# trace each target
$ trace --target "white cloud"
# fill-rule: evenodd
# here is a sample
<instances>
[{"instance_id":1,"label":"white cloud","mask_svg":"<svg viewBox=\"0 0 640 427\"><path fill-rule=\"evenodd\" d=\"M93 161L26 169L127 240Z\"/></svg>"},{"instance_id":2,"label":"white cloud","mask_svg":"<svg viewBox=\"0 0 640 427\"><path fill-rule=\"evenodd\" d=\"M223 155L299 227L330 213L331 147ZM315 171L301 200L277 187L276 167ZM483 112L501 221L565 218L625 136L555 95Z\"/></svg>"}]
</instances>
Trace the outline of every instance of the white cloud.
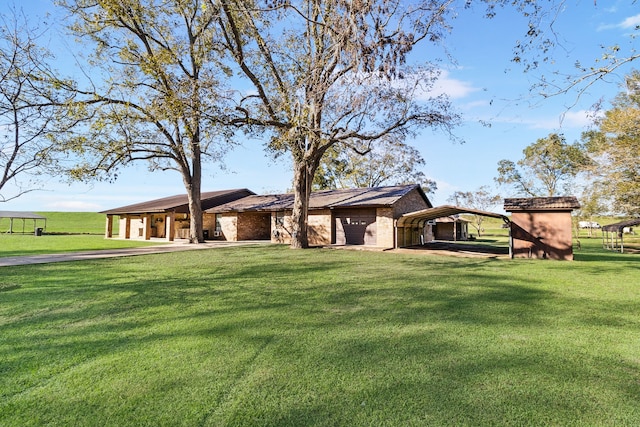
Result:
<instances>
[{"instance_id":1,"label":"white cloud","mask_svg":"<svg viewBox=\"0 0 640 427\"><path fill-rule=\"evenodd\" d=\"M626 18L626 19L619 24L617 26L624 29L633 28L637 26L640 25L640 14L634 16Z\"/></svg>"},{"instance_id":2,"label":"white cloud","mask_svg":"<svg viewBox=\"0 0 640 427\"><path fill-rule=\"evenodd\" d=\"M542 129L550 131L561 132L565 129L583 129L593 123L594 115L592 111L586 110L571 110L556 116L537 117L529 116L525 117L519 116L499 116L486 120L491 123L499 123L519 125L525 126L529 129Z\"/></svg>"},{"instance_id":3,"label":"white cloud","mask_svg":"<svg viewBox=\"0 0 640 427\"><path fill-rule=\"evenodd\" d=\"M470 110L476 108L486 108L490 106L491 105L490 101L486 100L477 100L479 101L474 101L466 103L460 105L460 108L467 110Z\"/></svg>"},{"instance_id":4,"label":"white cloud","mask_svg":"<svg viewBox=\"0 0 640 427\"><path fill-rule=\"evenodd\" d=\"M585 128L593 123L594 115L593 111L585 110L579 110L575 111L571 110L561 114L555 118L551 118L533 121L530 121L531 127L535 129L568 129Z\"/></svg>"},{"instance_id":5,"label":"white cloud","mask_svg":"<svg viewBox=\"0 0 640 427\"><path fill-rule=\"evenodd\" d=\"M628 17L622 21L616 24L603 24L598 27L599 31L615 29L625 29L634 28L640 24L640 14Z\"/></svg>"},{"instance_id":6,"label":"white cloud","mask_svg":"<svg viewBox=\"0 0 640 427\"><path fill-rule=\"evenodd\" d=\"M478 88L473 87L473 83L457 79L451 77L449 70L440 70L440 74L432 89L419 94L418 99L422 100L426 100L433 97L445 94L452 99L460 99L469 96L470 94L479 90Z\"/></svg>"},{"instance_id":7,"label":"white cloud","mask_svg":"<svg viewBox=\"0 0 640 427\"><path fill-rule=\"evenodd\" d=\"M93 212L98 211L104 209L101 205L94 203L78 201L68 200L61 200L46 204L46 210L63 211L84 211Z\"/></svg>"}]
</instances>

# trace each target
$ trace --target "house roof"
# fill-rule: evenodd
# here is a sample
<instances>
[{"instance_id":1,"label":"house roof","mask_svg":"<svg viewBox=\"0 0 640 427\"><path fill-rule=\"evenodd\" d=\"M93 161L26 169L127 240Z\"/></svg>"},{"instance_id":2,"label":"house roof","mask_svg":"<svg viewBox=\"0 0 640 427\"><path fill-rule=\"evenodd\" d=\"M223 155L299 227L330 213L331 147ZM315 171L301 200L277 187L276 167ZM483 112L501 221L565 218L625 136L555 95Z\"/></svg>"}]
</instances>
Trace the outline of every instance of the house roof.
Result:
<instances>
[{"instance_id":1,"label":"house roof","mask_svg":"<svg viewBox=\"0 0 640 427\"><path fill-rule=\"evenodd\" d=\"M189 212L188 205L188 196L185 194L181 194L120 207L100 212L100 213L113 215L126 214L160 213L172 211L184 213ZM201 192L201 204L203 210L240 198L256 194L247 189L233 189L231 190L225 190L205 192Z\"/></svg>"},{"instance_id":2,"label":"house roof","mask_svg":"<svg viewBox=\"0 0 640 427\"><path fill-rule=\"evenodd\" d=\"M391 206L411 191L417 189L428 205L432 205L419 185L405 185L403 186L394 186L367 188L328 190L312 192L310 196L310 209L334 208L345 208L382 207ZM289 210L293 208L294 194L279 194L277 195L254 195L205 210L210 213L254 211L274 211Z\"/></svg>"},{"instance_id":3,"label":"house roof","mask_svg":"<svg viewBox=\"0 0 640 427\"><path fill-rule=\"evenodd\" d=\"M467 213L491 217L500 218L508 220L506 216L501 214L456 206L448 205L445 205L408 213L403 215L399 218L397 223L398 227L423 226L426 221L433 220L463 213Z\"/></svg>"},{"instance_id":4,"label":"house roof","mask_svg":"<svg viewBox=\"0 0 640 427\"><path fill-rule=\"evenodd\" d=\"M603 226L602 230L609 232L618 232L622 231L625 227L630 227L638 225L640 225L640 219L631 219L633 220L628 220Z\"/></svg>"},{"instance_id":5,"label":"house roof","mask_svg":"<svg viewBox=\"0 0 640 427\"><path fill-rule=\"evenodd\" d=\"M504 200L504 210L508 212L519 211L563 211L579 209L580 205L575 196L561 196L559 197L544 197L522 198L508 198Z\"/></svg>"}]
</instances>

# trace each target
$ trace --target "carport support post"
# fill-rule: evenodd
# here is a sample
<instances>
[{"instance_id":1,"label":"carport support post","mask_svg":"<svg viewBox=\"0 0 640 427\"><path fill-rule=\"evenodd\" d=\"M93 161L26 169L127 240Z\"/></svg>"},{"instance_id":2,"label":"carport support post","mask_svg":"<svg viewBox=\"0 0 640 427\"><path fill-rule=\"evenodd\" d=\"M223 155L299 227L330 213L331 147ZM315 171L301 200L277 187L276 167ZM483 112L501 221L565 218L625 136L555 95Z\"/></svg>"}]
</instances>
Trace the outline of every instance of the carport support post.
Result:
<instances>
[{"instance_id":1,"label":"carport support post","mask_svg":"<svg viewBox=\"0 0 640 427\"><path fill-rule=\"evenodd\" d=\"M505 223L508 225L509 235L509 240L508 238L509 244L509 258L512 259L514 258L513 249L514 241L513 243L512 229L512 225L510 221L506 221L505 219Z\"/></svg>"},{"instance_id":2,"label":"carport support post","mask_svg":"<svg viewBox=\"0 0 640 427\"><path fill-rule=\"evenodd\" d=\"M398 234L398 221L396 218L394 221L394 234L395 248L399 248L399 244L398 239L399 239Z\"/></svg>"}]
</instances>

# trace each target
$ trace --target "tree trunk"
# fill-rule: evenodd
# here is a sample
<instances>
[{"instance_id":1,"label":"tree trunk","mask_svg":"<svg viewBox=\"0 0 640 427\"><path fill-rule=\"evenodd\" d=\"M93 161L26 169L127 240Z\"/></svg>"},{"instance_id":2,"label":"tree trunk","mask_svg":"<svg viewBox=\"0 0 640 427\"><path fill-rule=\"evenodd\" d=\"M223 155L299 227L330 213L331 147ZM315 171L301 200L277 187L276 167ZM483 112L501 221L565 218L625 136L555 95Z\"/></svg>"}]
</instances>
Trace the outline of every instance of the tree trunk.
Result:
<instances>
[{"instance_id":1,"label":"tree trunk","mask_svg":"<svg viewBox=\"0 0 640 427\"><path fill-rule=\"evenodd\" d=\"M201 205L201 192L200 185L196 186L192 185L188 191L189 197L190 224L189 243L200 243L204 242L203 233L203 217Z\"/></svg>"},{"instance_id":2,"label":"tree trunk","mask_svg":"<svg viewBox=\"0 0 640 427\"><path fill-rule=\"evenodd\" d=\"M294 190L294 201L292 215L292 225L291 248L298 249L309 248L307 229L308 219L308 213L311 182L312 176L310 176L306 162L302 161L294 161L294 180L293 184Z\"/></svg>"},{"instance_id":3,"label":"tree trunk","mask_svg":"<svg viewBox=\"0 0 640 427\"><path fill-rule=\"evenodd\" d=\"M192 173L188 180L184 175L185 186L187 190L188 200L189 204L190 222L189 243L195 244L204 242L203 231L203 216L201 202L201 158L200 153L197 147L192 147L193 151L192 158Z\"/></svg>"}]
</instances>

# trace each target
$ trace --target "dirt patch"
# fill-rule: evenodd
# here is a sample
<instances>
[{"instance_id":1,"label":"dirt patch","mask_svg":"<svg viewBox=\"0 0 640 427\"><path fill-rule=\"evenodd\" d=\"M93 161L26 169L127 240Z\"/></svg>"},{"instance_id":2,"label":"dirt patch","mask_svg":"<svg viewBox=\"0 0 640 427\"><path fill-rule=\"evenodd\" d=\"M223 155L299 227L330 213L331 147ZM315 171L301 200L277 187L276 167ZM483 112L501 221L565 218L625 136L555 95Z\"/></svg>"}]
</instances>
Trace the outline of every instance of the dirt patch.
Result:
<instances>
[{"instance_id":1,"label":"dirt patch","mask_svg":"<svg viewBox=\"0 0 640 427\"><path fill-rule=\"evenodd\" d=\"M509 258L509 249L507 248L489 245L475 244L468 244L461 242L452 242L438 241L436 242L430 242L423 245L417 245L393 250L396 252L434 254L464 257Z\"/></svg>"}]
</instances>

